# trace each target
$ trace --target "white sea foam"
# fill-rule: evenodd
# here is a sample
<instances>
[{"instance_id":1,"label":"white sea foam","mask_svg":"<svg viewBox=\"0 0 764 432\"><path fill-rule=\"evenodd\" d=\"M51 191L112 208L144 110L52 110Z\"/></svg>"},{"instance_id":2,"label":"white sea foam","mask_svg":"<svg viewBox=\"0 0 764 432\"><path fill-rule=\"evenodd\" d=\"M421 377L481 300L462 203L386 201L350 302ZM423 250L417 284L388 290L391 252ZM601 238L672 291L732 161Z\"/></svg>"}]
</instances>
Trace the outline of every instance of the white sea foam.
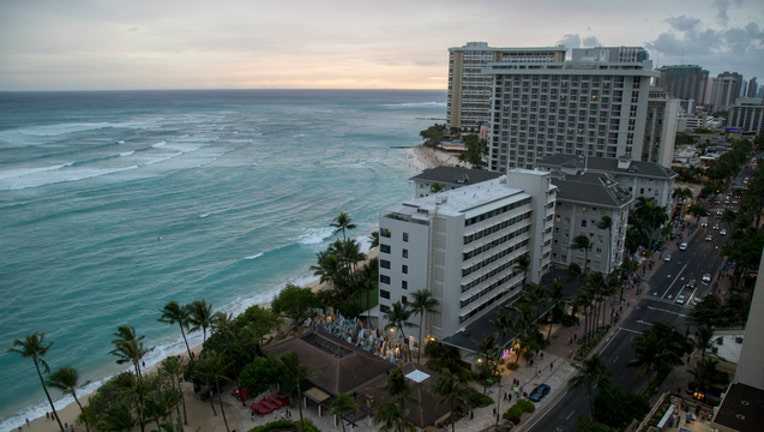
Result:
<instances>
[{"instance_id":1,"label":"white sea foam","mask_svg":"<svg viewBox=\"0 0 764 432\"><path fill-rule=\"evenodd\" d=\"M448 106L446 102L437 102L433 101L431 102L405 103L389 104L382 105L389 108L439 108Z\"/></svg>"},{"instance_id":2,"label":"white sea foam","mask_svg":"<svg viewBox=\"0 0 764 432\"><path fill-rule=\"evenodd\" d=\"M133 150L131 151L119 153L121 157L125 157L133 155L136 152Z\"/></svg>"},{"instance_id":3,"label":"white sea foam","mask_svg":"<svg viewBox=\"0 0 764 432\"><path fill-rule=\"evenodd\" d=\"M199 216L201 218L205 218L209 216L211 214L209 213L204 213Z\"/></svg>"},{"instance_id":4,"label":"white sea foam","mask_svg":"<svg viewBox=\"0 0 764 432\"><path fill-rule=\"evenodd\" d=\"M330 227L321 227L317 228L308 228L296 239L298 243L305 245L315 245L320 244L326 239L332 236L334 232L334 228Z\"/></svg>"},{"instance_id":5,"label":"white sea foam","mask_svg":"<svg viewBox=\"0 0 764 432\"><path fill-rule=\"evenodd\" d=\"M262 253L253 254L255 255L248 256L243 259L247 260L253 260L258 258L264 255L264 253L260 252Z\"/></svg>"}]
</instances>

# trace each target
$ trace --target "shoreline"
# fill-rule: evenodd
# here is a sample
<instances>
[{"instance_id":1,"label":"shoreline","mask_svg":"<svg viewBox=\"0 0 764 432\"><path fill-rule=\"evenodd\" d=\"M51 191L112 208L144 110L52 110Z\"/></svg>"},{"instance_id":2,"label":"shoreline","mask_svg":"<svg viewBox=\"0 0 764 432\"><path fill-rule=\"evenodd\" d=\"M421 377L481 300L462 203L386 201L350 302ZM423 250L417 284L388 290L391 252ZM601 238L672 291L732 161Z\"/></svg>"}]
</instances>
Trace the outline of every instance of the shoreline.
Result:
<instances>
[{"instance_id":1,"label":"shoreline","mask_svg":"<svg viewBox=\"0 0 764 432\"><path fill-rule=\"evenodd\" d=\"M404 150L408 166L412 171L419 173L425 170L439 166L456 166L461 164L457 157L445 151L430 148L420 145L415 147L409 147ZM188 385L184 390L189 416L189 424L183 430L196 430L202 425L206 425L214 430L217 424L216 419L222 427L222 417L211 415L208 403L201 401L193 391L189 383L183 383ZM42 415L36 418L29 418L29 427L26 427L23 411L19 415L9 418L7 422L20 418L12 428L18 428L35 432L58 432L58 424L53 420ZM71 428L81 411L70 395L60 397L59 401L70 399L72 400L62 408L56 407L62 424L66 423L70 426L69 430L85 429L83 425L76 428ZM317 278L300 286L311 288L315 293L329 288L328 284L323 284ZM366 250L367 258L365 262L377 256L378 249ZM77 395L81 403L85 406L91 393ZM162 358L148 369L147 374L154 373L161 363ZM192 352L197 356L202 348L202 343L192 346ZM254 304L264 308L270 308L271 300ZM178 355L187 360L184 348L180 353L167 355ZM46 400L44 406L49 407ZM111 377L105 377L104 382ZM234 421L233 417L230 421Z\"/></svg>"}]
</instances>

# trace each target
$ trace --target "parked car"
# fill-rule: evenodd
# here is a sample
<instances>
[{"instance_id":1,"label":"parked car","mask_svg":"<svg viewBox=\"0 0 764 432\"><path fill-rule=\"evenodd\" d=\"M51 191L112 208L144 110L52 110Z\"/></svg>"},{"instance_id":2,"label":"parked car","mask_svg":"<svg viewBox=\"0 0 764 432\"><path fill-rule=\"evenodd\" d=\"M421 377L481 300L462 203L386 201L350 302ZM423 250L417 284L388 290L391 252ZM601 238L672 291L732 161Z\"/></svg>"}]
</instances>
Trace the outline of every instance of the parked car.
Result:
<instances>
[{"instance_id":1,"label":"parked car","mask_svg":"<svg viewBox=\"0 0 764 432\"><path fill-rule=\"evenodd\" d=\"M702 277L702 282L706 283L710 283L710 282L712 278L710 273L705 273Z\"/></svg>"},{"instance_id":2,"label":"parked car","mask_svg":"<svg viewBox=\"0 0 764 432\"><path fill-rule=\"evenodd\" d=\"M540 384L529 394L528 399L534 402L538 402L546 396L550 392L551 388L548 384Z\"/></svg>"},{"instance_id":3,"label":"parked car","mask_svg":"<svg viewBox=\"0 0 764 432\"><path fill-rule=\"evenodd\" d=\"M690 279L686 286L691 289L695 288L697 283L695 279Z\"/></svg>"},{"instance_id":4,"label":"parked car","mask_svg":"<svg viewBox=\"0 0 764 432\"><path fill-rule=\"evenodd\" d=\"M676 303L679 304L683 305L685 303L685 299L684 295L678 295L676 299Z\"/></svg>"},{"instance_id":5,"label":"parked car","mask_svg":"<svg viewBox=\"0 0 764 432\"><path fill-rule=\"evenodd\" d=\"M670 262L672 258L671 254L667 254L664 258L665 263L666 262Z\"/></svg>"}]
</instances>

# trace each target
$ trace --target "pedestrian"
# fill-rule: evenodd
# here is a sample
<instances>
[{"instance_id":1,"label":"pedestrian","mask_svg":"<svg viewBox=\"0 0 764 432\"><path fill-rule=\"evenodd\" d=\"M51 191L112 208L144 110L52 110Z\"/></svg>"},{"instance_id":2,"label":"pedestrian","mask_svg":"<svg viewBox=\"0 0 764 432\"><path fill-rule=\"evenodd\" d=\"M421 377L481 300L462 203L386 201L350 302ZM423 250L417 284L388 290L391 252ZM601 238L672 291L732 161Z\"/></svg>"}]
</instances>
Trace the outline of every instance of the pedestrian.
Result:
<instances>
[{"instance_id":1,"label":"pedestrian","mask_svg":"<svg viewBox=\"0 0 764 432\"><path fill-rule=\"evenodd\" d=\"M494 408L493 406L493 415L495 416L497 411L495 406Z\"/></svg>"},{"instance_id":2,"label":"pedestrian","mask_svg":"<svg viewBox=\"0 0 764 432\"><path fill-rule=\"evenodd\" d=\"M550 361L550 370L553 370L553 366L554 366L552 361L551 363Z\"/></svg>"},{"instance_id":3,"label":"pedestrian","mask_svg":"<svg viewBox=\"0 0 764 432\"><path fill-rule=\"evenodd\" d=\"M543 352L540 352L540 358L543 360L544 355Z\"/></svg>"},{"instance_id":4,"label":"pedestrian","mask_svg":"<svg viewBox=\"0 0 764 432\"><path fill-rule=\"evenodd\" d=\"M471 421L474 417L474 412L472 409L470 412L470 419Z\"/></svg>"},{"instance_id":5,"label":"pedestrian","mask_svg":"<svg viewBox=\"0 0 764 432\"><path fill-rule=\"evenodd\" d=\"M507 398L508 393L506 392L504 392L503 400L505 401L509 400Z\"/></svg>"},{"instance_id":6,"label":"pedestrian","mask_svg":"<svg viewBox=\"0 0 764 432\"><path fill-rule=\"evenodd\" d=\"M568 358L572 358L573 354L573 351L571 350L569 350L568 354Z\"/></svg>"},{"instance_id":7,"label":"pedestrian","mask_svg":"<svg viewBox=\"0 0 764 432\"><path fill-rule=\"evenodd\" d=\"M511 402L512 396L510 393L508 396L508 402Z\"/></svg>"},{"instance_id":8,"label":"pedestrian","mask_svg":"<svg viewBox=\"0 0 764 432\"><path fill-rule=\"evenodd\" d=\"M570 335L568 339L568 343L570 346L573 342L573 337L571 336Z\"/></svg>"},{"instance_id":9,"label":"pedestrian","mask_svg":"<svg viewBox=\"0 0 764 432\"><path fill-rule=\"evenodd\" d=\"M30 427L30 422L28 418L25 418L25 421L28 428Z\"/></svg>"}]
</instances>

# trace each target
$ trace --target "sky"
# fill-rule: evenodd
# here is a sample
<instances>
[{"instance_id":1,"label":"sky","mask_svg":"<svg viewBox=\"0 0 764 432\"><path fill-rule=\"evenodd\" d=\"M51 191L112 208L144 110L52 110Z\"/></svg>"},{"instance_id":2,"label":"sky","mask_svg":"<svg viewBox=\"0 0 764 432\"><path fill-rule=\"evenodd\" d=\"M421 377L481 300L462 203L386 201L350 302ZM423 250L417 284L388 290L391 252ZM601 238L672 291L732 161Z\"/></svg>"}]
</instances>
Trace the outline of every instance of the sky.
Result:
<instances>
[{"instance_id":1,"label":"sky","mask_svg":"<svg viewBox=\"0 0 764 432\"><path fill-rule=\"evenodd\" d=\"M641 46L647 48L655 66L693 64L708 69L713 77L724 71L741 73L746 80L756 76L764 85L764 0L413 0L355 1L323 0L0 0L0 91L39 90L217 89L282 88L447 89L448 49L478 40L494 47L548 47L562 44L570 48L601 46Z\"/></svg>"}]
</instances>

